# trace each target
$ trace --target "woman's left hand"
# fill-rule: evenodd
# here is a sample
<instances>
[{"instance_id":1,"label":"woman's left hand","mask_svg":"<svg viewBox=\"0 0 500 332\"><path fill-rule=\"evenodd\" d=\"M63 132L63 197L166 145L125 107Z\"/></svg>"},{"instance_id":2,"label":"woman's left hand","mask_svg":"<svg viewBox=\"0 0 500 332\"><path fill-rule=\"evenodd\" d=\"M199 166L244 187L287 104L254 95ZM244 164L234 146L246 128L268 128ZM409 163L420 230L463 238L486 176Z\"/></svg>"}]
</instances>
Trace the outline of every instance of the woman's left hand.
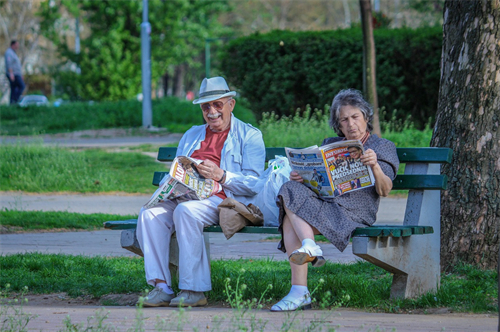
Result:
<instances>
[{"instance_id":1,"label":"woman's left hand","mask_svg":"<svg viewBox=\"0 0 500 332\"><path fill-rule=\"evenodd\" d=\"M361 161L364 165L368 166L373 167L378 164L377 163L378 161L376 153L371 149L367 149L364 153L360 158Z\"/></svg>"}]
</instances>

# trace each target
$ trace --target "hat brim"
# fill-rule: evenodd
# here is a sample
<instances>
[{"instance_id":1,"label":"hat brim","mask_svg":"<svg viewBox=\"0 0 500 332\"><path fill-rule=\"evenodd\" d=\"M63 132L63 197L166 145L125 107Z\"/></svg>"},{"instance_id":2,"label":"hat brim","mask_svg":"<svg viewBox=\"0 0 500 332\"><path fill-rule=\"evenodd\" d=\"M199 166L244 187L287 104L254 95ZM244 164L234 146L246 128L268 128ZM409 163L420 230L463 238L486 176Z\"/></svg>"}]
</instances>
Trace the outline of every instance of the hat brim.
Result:
<instances>
[{"instance_id":1,"label":"hat brim","mask_svg":"<svg viewBox=\"0 0 500 332\"><path fill-rule=\"evenodd\" d=\"M236 94L235 90L224 94L208 96L206 97L200 98L193 100L193 104L200 104L216 100L221 98L228 97L234 97Z\"/></svg>"}]
</instances>

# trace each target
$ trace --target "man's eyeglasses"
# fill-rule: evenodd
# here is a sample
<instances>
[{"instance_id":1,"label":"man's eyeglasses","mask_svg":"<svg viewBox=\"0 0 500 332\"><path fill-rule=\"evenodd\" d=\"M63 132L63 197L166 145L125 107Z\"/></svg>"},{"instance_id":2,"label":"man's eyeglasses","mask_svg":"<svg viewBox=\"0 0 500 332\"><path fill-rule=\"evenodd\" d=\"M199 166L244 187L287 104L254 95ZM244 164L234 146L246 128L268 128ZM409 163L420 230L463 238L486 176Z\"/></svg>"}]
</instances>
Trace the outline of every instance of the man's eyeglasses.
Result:
<instances>
[{"instance_id":1,"label":"man's eyeglasses","mask_svg":"<svg viewBox=\"0 0 500 332\"><path fill-rule=\"evenodd\" d=\"M215 101L212 103L205 103L201 104L201 108L204 112L208 112L210 109L210 107L212 107L217 111L223 110L222 109L226 103L232 100L232 98L231 98L224 102L220 101Z\"/></svg>"}]
</instances>

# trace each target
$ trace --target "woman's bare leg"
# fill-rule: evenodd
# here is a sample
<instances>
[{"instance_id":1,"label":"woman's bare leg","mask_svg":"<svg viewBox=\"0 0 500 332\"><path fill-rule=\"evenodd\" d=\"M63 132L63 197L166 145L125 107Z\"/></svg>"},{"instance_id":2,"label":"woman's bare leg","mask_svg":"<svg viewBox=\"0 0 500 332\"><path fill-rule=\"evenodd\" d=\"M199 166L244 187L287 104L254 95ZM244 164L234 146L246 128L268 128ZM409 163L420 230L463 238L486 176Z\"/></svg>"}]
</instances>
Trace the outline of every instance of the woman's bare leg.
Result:
<instances>
[{"instance_id":1,"label":"woman's bare leg","mask_svg":"<svg viewBox=\"0 0 500 332\"><path fill-rule=\"evenodd\" d=\"M290 220L288 212L283 219L283 234L287 257L290 256L293 251L301 247L302 244L295 231ZM308 268L307 264L301 265L297 265L290 262L291 272L292 277L291 282L292 285L296 285L307 286L307 280Z\"/></svg>"}]
</instances>

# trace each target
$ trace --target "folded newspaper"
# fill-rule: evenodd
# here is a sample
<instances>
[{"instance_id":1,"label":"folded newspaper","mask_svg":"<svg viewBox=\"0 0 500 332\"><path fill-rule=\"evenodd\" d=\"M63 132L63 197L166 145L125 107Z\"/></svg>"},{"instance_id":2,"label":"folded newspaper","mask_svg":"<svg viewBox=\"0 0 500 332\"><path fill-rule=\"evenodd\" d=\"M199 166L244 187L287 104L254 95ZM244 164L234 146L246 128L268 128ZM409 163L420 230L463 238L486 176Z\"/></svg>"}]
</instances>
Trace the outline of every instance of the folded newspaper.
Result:
<instances>
[{"instance_id":1,"label":"folded newspaper","mask_svg":"<svg viewBox=\"0 0 500 332\"><path fill-rule=\"evenodd\" d=\"M147 203L144 206L144 208L149 208L157 205L160 201L172 199L183 196L184 199L191 200L200 200L205 199L222 191L222 186L217 182L211 179L207 179L200 175L196 167L204 161L188 157L181 156L175 158L172 163L169 173L164 176L160 183L158 188Z\"/></svg>"},{"instance_id":2,"label":"folded newspaper","mask_svg":"<svg viewBox=\"0 0 500 332\"><path fill-rule=\"evenodd\" d=\"M375 181L371 168L364 165L360 160L361 155L365 152L362 144L359 140L346 140L329 144L321 147L313 146L302 149L285 148L288 159L292 170L300 174L303 179L304 184L319 195L325 197L331 198L339 196L345 193L372 186L374 185Z\"/></svg>"}]
</instances>

